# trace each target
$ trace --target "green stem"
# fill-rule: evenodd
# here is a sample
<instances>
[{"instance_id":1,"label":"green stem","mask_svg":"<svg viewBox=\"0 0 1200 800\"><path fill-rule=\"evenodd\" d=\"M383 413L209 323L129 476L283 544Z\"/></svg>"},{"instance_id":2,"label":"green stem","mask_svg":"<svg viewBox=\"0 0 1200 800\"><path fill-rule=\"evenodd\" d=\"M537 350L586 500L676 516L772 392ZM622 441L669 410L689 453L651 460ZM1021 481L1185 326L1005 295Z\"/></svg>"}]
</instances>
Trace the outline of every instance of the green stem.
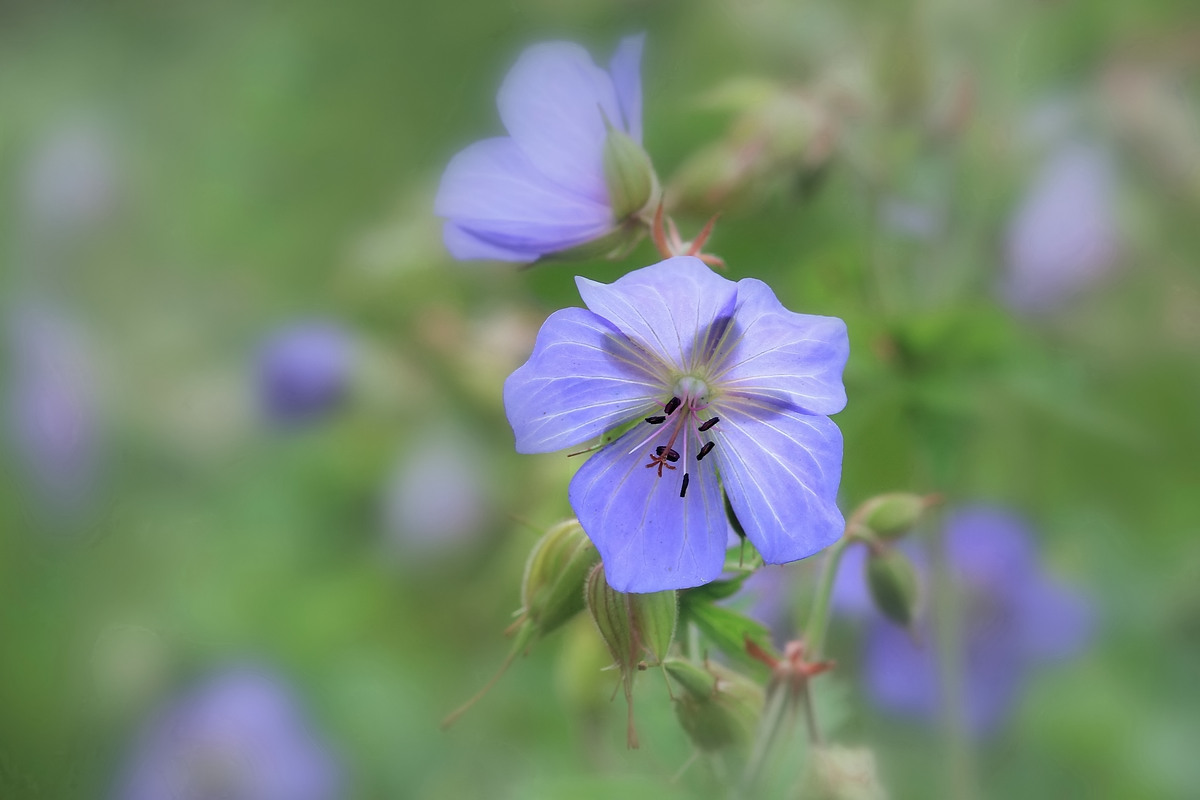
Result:
<instances>
[{"instance_id":1,"label":"green stem","mask_svg":"<svg viewBox=\"0 0 1200 800\"><path fill-rule=\"evenodd\" d=\"M852 520L842 537L827 550L804 637L807 657L811 662L820 660L828 623L830 602L834 583L844 550L856 539L851 533Z\"/></svg>"},{"instance_id":2,"label":"green stem","mask_svg":"<svg viewBox=\"0 0 1200 800\"><path fill-rule=\"evenodd\" d=\"M785 686L779 684L770 692L763 715L758 736L755 741L743 774L741 790L735 796L743 797L754 796L754 791L761 778L761 770L782 729L787 712L787 691Z\"/></svg>"}]
</instances>

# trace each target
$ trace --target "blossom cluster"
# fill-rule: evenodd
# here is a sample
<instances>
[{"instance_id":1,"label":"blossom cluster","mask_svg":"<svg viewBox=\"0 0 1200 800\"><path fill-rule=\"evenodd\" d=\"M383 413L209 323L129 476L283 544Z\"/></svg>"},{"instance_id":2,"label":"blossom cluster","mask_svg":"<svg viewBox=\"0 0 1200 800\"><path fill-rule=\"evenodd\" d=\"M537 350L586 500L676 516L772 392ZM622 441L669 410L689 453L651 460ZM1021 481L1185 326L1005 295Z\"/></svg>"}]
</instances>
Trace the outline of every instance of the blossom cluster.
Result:
<instances>
[{"instance_id":1,"label":"blossom cluster","mask_svg":"<svg viewBox=\"0 0 1200 800\"><path fill-rule=\"evenodd\" d=\"M751 277L733 282L714 273L696 254L665 258L606 285L584 278L575 279L586 308L567 308L551 314L538 334L531 357L505 382L504 401L520 453L554 452L599 438L604 444L581 466L570 485L569 503L603 559L609 585L623 592L648 592L696 586L716 579L725 561L728 505L765 561L778 564L811 556L840 537L844 523L836 502L842 459L842 434L829 417L846 405L842 374L850 346L842 320L786 310L767 285ZM641 36L623 39L605 72L576 44L550 43L528 48L504 79L497 101L508 136L476 142L454 157L444 174L435 207L444 222L445 243L455 257L531 262L550 257L606 253L648 225L658 182L643 151L640 70ZM659 206L656 210L655 237L671 256Z\"/></svg>"}]
</instances>

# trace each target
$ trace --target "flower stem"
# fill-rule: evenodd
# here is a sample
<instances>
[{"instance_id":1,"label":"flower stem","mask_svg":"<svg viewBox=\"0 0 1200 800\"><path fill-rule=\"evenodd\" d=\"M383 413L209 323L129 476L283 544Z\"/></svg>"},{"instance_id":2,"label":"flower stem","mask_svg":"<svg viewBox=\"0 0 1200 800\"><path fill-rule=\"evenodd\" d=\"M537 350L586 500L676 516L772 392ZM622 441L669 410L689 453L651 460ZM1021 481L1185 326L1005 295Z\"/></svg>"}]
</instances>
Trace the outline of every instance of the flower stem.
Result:
<instances>
[{"instance_id":1,"label":"flower stem","mask_svg":"<svg viewBox=\"0 0 1200 800\"><path fill-rule=\"evenodd\" d=\"M755 795L755 789L761 778L761 772L768 755L782 732L785 720L788 716L787 689L782 685L778 685L769 693L761 722L759 732L747 761L742 780L741 789L735 796L749 797Z\"/></svg>"},{"instance_id":2,"label":"flower stem","mask_svg":"<svg viewBox=\"0 0 1200 800\"><path fill-rule=\"evenodd\" d=\"M833 587L842 555L849 544L856 539L850 532L855 523L853 519L847 524L846 533L826 551L826 555L818 581L816 592L805 633L805 645L809 660L816 661L820 660L825 636L828 624L830 602Z\"/></svg>"}]
</instances>

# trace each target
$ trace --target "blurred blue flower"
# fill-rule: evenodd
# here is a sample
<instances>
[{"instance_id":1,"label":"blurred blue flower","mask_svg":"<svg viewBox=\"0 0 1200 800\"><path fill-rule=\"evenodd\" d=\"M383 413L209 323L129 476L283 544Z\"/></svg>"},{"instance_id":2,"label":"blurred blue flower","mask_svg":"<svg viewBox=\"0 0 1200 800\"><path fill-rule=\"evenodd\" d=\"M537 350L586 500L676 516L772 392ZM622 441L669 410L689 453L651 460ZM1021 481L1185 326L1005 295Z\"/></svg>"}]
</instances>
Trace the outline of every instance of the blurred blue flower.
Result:
<instances>
[{"instance_id":1,"label":"blurred blue flower","mask_svg":"<svg viewBox=\"0 0 1200 800\"><path fill-rule=\"evenodd\" d=\"M570 308L553 313L543 325L529 361L510 376L504 388L505 405L520 453L552 452L610 432L622 434L591 457L572 479L568 496L581 524L601 552L609 584L621 591L646 592L699 585L715 579L722 569L728 528L721 491L722 485L748 537L768 563L781 563L808 557L839 538L844 522L835 500L841 472L842 436L828 415L843 409L846 399L841 375L849 351L845 324L838 318L796 314L784 308L767 285L751 278L734 283L716 275L696 258L681 255L633 272L608 285L577 277L577 286L588 309Z\"/></svg>"},{"instance_id":2,"label":"blurred blue flower","mask_svg":"<svg viewBox=\"0 0 1200 800\"><path fill-rule=\"evenodd\" d=\"M330 321L310 320L290 324L273 332L261 347L258 358L258 373L260 398L265 411L270 418L283 423L308 422L328 414L340 404L347 392L352 364L352 346L350 338L342 328Z\"/></svg>"},{"instance_id":3,"label":"blurred blue flower","mask_svg":"<svg viewBox=\"0 0 1200 800\"><path fill-rule=\"evenodd\" d=\"M1048 576L1040 566L1034 537L1024 521L1007 511L986 507L967 507L948 516L944 540L946 565L958 600L964 713L969 730L978 735L996 728L1019 698L1020 690L1030 670L1038 664L1075 655L1084 648L1093 631L1093 610L1082 596ZM869 619L864 660L864 676L869 697L881 708L905 715L937 719L945 688L940 676L932 609L924 609L915 636L875 614ZM862 572L868 548L856 545L845 553L834 591L835 610L863 615L871 605ZM930 570L927 557L914 546L904 548L912 558L927 587Z\"/></svg>"},{"instance_id":4,"label":"blurred blue flower","mask_svg":"<svg viewBox=\"0 0 1200 800\"><path fill-rule=\"evenodd\" d=\"M385 486L383 517L390 545L403 562L424 570L432 559L461 553L477 542L493 517L492 474L488 469L487 453L469 432L446 425L435 424L409 441Z\"/></svg>"},{"instance_id":5,"label":"blurred blue flower","mask_svg":"<svg viewBox=\"0 0 1200 800\"><path fill-rule=\"evenodd\" d=\"M1061 145L1045 160L1018 206L1007 231L1006 244L1007 271L1002 286L1004 297L1015 309L1036 312L1052 309L1108 272L1116 261L1120 247L1116 202L1114 167L1108 152L1097 146L1075 142Z\"/></svg>"},{"instance_id":6,"label":"blurred blue flower","mask_svg":"<svg viewBox=\"0 0 1200 800\"><path fill-rule=\"evenodd\" d=\"M71 516L87 506L93 494L98 463L99 437L98 391L84 336L72 319L42 304L26 304L13 310L9 327L10 370L7 383L7 423L10 441L43 507L56 514Z\"/></svg>"},{"instance_id":7,"label":"blurred blue flower","mask_svg":"<svg viewBox=\"0 0 1200 800\"><path fill-rule=\"evenodd\" d=\"M181 800L193 798L226 798L240 800L332 800L343 796L340 772L331 754L313 732L293 693L273 675L259 668L240 667L216 674L166 707L141 733L130 761L118 782L117 800Z\"/></svg>"},{"instance_id":8,"label":"blurred blue flower","mask_svg":"<svg viewBox=\"0 0 1200 800\"><path fill-rule=\"evenodd\" d=\"M446 168L435 202L435 213L446 219L443 236L448 250L456 259L492 259L527 262L600 239L613 232L621 221L615 216L606 177L604 153L610 124L640 146L642 133L640 66L644 35L622 39L607 72L596 66L585 49L563 41L538 44L526 49L504 79L497 98L499 113L510 136L479 141L457 154Z\"/></svg>"}]
</instances>

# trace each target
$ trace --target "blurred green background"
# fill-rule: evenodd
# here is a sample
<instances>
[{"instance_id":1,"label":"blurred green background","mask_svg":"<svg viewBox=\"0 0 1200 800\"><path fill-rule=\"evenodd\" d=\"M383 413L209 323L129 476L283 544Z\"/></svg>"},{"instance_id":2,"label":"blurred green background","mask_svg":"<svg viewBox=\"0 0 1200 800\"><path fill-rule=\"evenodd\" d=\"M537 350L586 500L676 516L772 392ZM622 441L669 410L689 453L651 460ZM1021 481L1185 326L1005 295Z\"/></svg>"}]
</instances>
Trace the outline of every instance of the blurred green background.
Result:
<instances>
[{"instance_id":1,"label":"blurred green background","mask_svg":"<svg viewBox=\"0 0 1200 800\"><path fill-rule=\"evenodd\" d=\"M493 93L523 46L550 37L580 41L604 64L620 36L644 30L645 141L687 236L724 210L710 247L729 262L728 278L764 278L790 309L843 317L851 328L843 507L888 490L940 491L952 503L988 501L1025 513L1037 531L1047 567L1092 596L1100 622L1088 654L1034 674L1005 728L977 744L983 797L1185 798L1200 793L1200 544L1200 411L1200 18L1193 2L828 1L403 3L156 3L131 1L99 4L17 3L0 7L0 164L6 404L15 406L23 351L48 338L81 428L56 481L32 466L19 424L9 424L0 485L0 797L108 797L137 732L154 708L195 677L246 659L270 665L300 690L315 730L339 754L352 798L682 797L705 793L702 769L671 779L691 754L657 675L643 677L637 694L642 750L625 750L622 702L607 703L616 675L599 672L586 623L539 644L455 729L439 732L438 720L483 683L502 659L525 555L541 529L569 514L565 490L575 465L559 456L516 456L501 404L502 379L525 359L542 318L577 301L574 274L607 281L658 259L647 242L621 262L550 265L529 271L449 260L431 202L444 163L472 140L502 133ZM1054 151L1080 142L1103 154L1112 171L1105 257L1047 309L1005 304L1014 217ZM313 317L336 320L354 340L351 392L337 414L301 428L270 424L257 402L256 351L278 326ZM876 750L881 779L896 798L940 796L944 748L936 728L882 718L855 698L831 738ZM854 692L854 632L835 624L831 655L846 662L833 681ZM812 567L796 571L796 605L807 603Z\"/></svg>"}]
</instances>

